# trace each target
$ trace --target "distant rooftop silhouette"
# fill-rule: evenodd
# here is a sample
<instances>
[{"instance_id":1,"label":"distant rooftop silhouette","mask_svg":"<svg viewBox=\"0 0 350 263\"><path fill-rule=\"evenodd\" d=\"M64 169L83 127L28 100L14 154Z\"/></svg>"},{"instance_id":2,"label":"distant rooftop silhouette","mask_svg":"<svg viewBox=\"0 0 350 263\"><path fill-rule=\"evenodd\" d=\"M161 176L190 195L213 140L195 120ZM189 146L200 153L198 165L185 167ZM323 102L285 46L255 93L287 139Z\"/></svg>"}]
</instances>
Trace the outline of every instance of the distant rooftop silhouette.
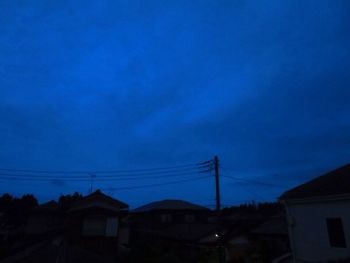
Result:
<instances>
[{"instance_id":1,"label":"distant rooftop silhouette","mask_svg":"<svg viewBox=\"0 0 350 263\"><path fill-rule=\"evenodd\" d=\"M167 200L158 201L150 203L140 207L133 210L133 212L144 212L160 210L208 210L208 208L198 205L185 201L181 200L177 200L165 199Z\"/></svg>"},{"instance_id":2,"label":"distant rooftop silhouette","mask_svg":"<svg viewBox=\"0 0 350 263\"><path fill-rule=\"evenodd\" d=\"M83 199L78 201L72 206L71 210L76 210L83 209L91 207L104 207L108 209L118 210L127 209L129 208L129 205L111 197L103 193L99 190L98 190L86 196L82 198Z\"/></svg>"},{"instance_id":3,"label":"distant rooftop silhouette","mask_svg":"<svg viewBox=\"0 0 350 263\"><path fill-rule=\"evenodd\" d=\"M328 196L339 195L350 194L350 163L335 170L329 172L323 175L305 183L292 189L287 191L280 196L280 200L297 199L317 197L324 197Z\"/></svg>"}]
</instances>

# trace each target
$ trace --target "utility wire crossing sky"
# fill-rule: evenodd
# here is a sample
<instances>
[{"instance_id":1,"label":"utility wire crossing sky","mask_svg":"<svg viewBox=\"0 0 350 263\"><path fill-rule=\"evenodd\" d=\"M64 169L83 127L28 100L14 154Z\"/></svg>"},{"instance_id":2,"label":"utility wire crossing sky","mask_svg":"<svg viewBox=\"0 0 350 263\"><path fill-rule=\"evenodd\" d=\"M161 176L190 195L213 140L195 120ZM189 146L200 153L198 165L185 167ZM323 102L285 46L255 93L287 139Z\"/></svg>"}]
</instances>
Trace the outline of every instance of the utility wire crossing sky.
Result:
<instances>
[{"instance_id":1,"label":"utility wire crossing sky","mask_svg":"<svg viewBox=\"0 0 350 263\"><path fill-rule=\"evenodd\" d=\"M138 181L147 179L149 182L153 179L161 179L161 182L155 183L122 187L113 187L113 191L118 191L138 189L143 189L149 187L160 187L166 185L180 184L185 183L192 182L204 179L213 178L214 164L214 160L210 160L192 164L187 164L174 166L139 169L127 170L95 171L58 171L36 170L10 169L0 168L0 181L22 181L22 183L26 181L32 181L41 182L46 180L77 181L88 181L92 183L95 182L121 182L125 181L128 185L133 184L134 180ZM224 175L222 177L257 185L272 187L281 187L274 184ZM213 183L206 180L209 184ZM172 179L170 182L168 178Z\"/></svg>"}]
</instances>

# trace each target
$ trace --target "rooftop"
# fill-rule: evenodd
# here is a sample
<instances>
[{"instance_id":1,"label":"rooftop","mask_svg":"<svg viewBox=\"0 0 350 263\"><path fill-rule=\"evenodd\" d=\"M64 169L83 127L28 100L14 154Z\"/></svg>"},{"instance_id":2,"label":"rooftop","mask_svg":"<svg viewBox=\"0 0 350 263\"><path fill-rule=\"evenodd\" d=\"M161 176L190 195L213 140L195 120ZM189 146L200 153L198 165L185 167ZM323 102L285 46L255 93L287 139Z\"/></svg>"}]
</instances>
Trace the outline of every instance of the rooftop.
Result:
<instances>
[{"instance_id":1,"label":"rooftop","mask_svg":"<svg viewBox=\"0 0 350 263\"><path fill-rule=\"evenodd\" d=\"M140 207L133 210L133 212L146 212L160 210L209 210L208 208L182 200L172 200L168 199L166 200L158 201L150 203Z\"/></svg>"},{"instance_id":2,"label":"rooftop","mask_svg":"<svg viewBox=\"0 0 350 263\"><path fill-rule=\"evenodd\" d=\"M81 200L79 201L72 206L71 210L78 210L93 207L101 207L112 210L119 210L128 209L129 207L127 204L122 202L107 195L106 195L99 190L98 190L86 196Z\"/></svg>"},{"instance_id":3,"label":"rooftop","mask_svg":"<svg viewBox=\"0 0 350 263\"><path fill-rule=\"evenodd\" d=\"M280 196L280 200L300 199L307 198L322 197L338 195L350 194L350 163L335 170L329 172L312 180L298 186L287 191Z\"/></svg>"}]
</instances>

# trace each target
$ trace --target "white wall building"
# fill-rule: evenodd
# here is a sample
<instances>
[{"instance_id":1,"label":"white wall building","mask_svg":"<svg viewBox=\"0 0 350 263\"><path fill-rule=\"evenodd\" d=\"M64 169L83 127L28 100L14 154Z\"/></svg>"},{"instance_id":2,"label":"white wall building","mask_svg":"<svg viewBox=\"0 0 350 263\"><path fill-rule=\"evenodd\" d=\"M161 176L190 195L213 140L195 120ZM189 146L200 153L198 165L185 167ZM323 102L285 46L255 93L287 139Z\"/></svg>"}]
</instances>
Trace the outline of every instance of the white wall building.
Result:
<instances>
[{"instance_id":1,"label":"white wall building","mask_svg":"<svg viewBox=\"0 0 350 263\"><path fill-rule=\"evenodd\" d=\"M347 259L350 259L350 164L340 168L290 190L284 193L280 198L284 203L287 211L289 234L292 252L293 252L294 262L323 262Z\"/></svg>"}]
</instances>

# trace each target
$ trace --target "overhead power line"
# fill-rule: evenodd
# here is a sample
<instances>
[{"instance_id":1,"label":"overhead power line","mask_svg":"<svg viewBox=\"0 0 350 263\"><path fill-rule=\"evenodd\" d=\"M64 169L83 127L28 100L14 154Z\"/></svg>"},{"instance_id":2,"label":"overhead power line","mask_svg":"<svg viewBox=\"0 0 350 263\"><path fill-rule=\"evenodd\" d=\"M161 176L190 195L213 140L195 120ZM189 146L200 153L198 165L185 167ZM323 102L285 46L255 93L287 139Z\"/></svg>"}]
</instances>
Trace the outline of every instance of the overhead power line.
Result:
<instances>
[{"instance_id":1,"label":"overhead power line","mask_svg":"<svg viewBox=\"0 0 350 263\"><path fill-rule=\"evenodd\" d=\"M117 191L122 190L126 190L139 189L151 187L161 186L168 185L176 184L188 182L202 180L208 178L212 178L212 176L203 176L201 177L189 179L186 179L182 180L172 181L161 183L152 184L142 185L137 186L125 187L113 188L113 190Z\"/></svg>"},{"instance_id":2,"label":"overhead power line","mask_svg":"<svg viewBox=\"0 0 350 263\"><path fill-rule=\"evenodd\" d=\"M74 181L91 181L91 175L81 176L65 176L57 177L59 176L39 175L17 174L0 173L0 180L17 180L30 181L51 180ZM94 181L132 181L136 180L155 179L166 179L171 177L192 176L196 176L200 175L204 173L203 171L195 172L187 172L169 173L171 174L166 173L160 175L158 174L154 176L150 175L146 176L128 176L126 175L122 177L120 176L98 176L94 177Z\"/></svg>"},{"instance_id":3,"label":"overhead power line","mask_svg":"<svg viewBox=\"0 0 350 263\"><path fill-rule=\"evenodd\" d=\"M211 160L206 161L202 162L174 166L162 167L147 168L137 169L133 169L109 170L95 171L91 170L79 171L60 171L46 170L42 170L18 169L14 169L0 168L0 171L9 172L31 173L44 174L117 174L124 173L131 174L129 173L152 172L158 171L160 172L165 171L178 170L182 168L207 168L211 166Z\"/></svg>"},{"instance_id":4,"label":"overhead power line","mask_svg":"<svg viewBox=\"0 0 350 263\"><path fill-rule=\"evenodd\" d=\"M86 171L84 175L82 171L57 171L35 170L11 169L0 169L0 180L5 181L53 181L55 180L64 182L73 181L95 181L103 182L122 181L130 182L137 180L162 180L176 177L187 180L197 179L204 174L212 171L212 160L191 164L164 167L160 168L152 168L132 170L118 170L119 173L112 174L116 171L101 171L100 174Z\"/></svg>"},{"instance_id":5,"label":"overhead power line","mask_svg":"<svg viewBox=\"0 0 350 263\"><path fill-rule=\"evenodd\" d=\"M257 185L259 185L271 187L285 188L285 186L274 184L258 181L247 179L239 177L229 176L225 175L221 175L222 177L231 179L232 180L241 181Z\"/></svg>"},{"instance_id":6,"label":"overhead power line","mask_svg":"<svg viewBox=\"0 0 350 263\"><path fill-rule=\"evenodd\" d=\"M152 177L155 175L162 175L166 176L170 175L196 173L204 173L209 172L212 170L207 168L205 169L188 169L173 171L155 172L151 172L135 174L131 173L131 174L124 173L126 174L111 174L105 175L96 174L94 175L98 175L99 178L127 178L134 177L138 178L144 176L145 178L149 176ZM29 177L38 178L55 178L60 177L69 179L70 178L85 178L89 175L94 174L92 173L83 175L79 175L55 174L50 175L46 174L45 175L39 174L40 175L35 174L13 173L0 173L0 175L7 176L11 176L26 177L31 178Z\"/></svg>"}]
</instances>

